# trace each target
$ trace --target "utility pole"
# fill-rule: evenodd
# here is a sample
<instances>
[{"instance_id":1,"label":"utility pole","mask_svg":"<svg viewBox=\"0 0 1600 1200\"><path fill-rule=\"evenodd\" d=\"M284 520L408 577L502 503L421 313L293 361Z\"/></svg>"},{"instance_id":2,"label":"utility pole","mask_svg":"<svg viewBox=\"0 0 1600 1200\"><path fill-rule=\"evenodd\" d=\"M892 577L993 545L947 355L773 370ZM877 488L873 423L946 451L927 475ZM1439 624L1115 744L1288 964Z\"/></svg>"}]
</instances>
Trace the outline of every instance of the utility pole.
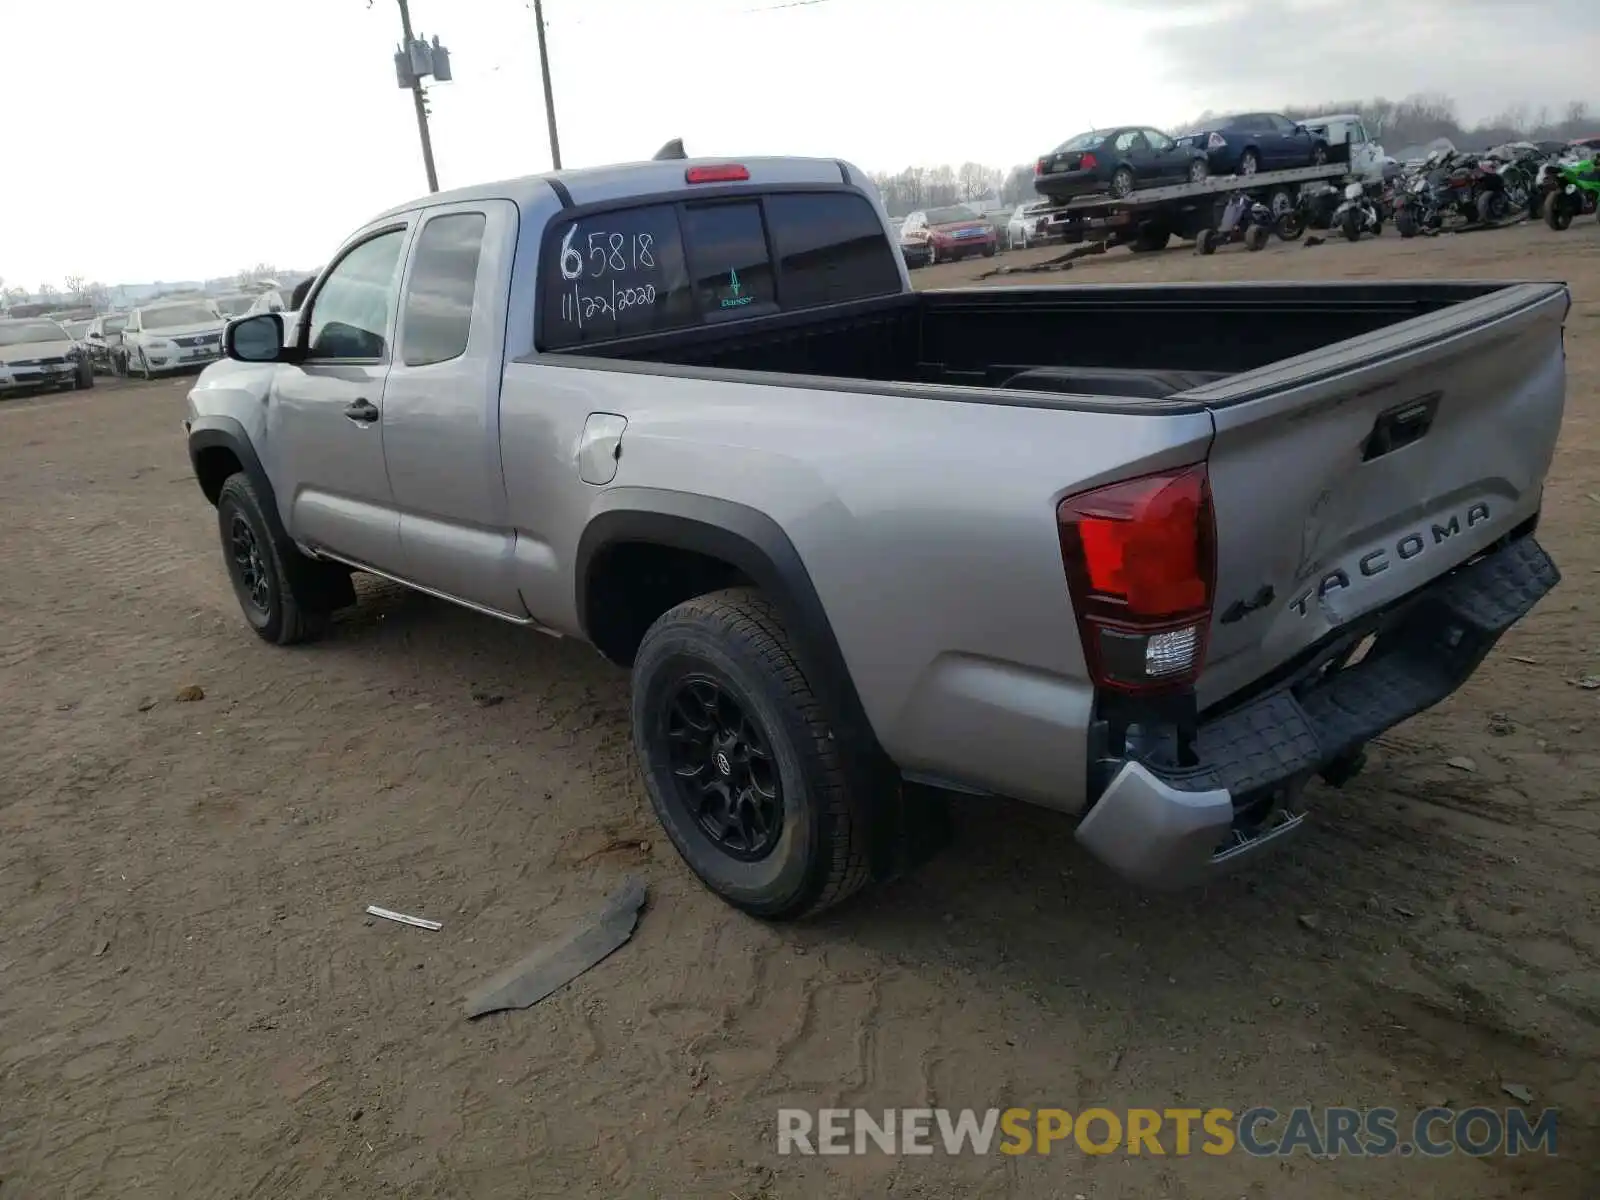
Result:
<instances>
[{"instance_id":1,"label":"utility pole","mask_svg":"<svg viewBox=\"0 0 1600 1200\"><path fill-rule=\"evenodd\" d=\"M439 191L430 134L423 77L431 75L436 82L447 82L452 78L448 52L435 35L431 44L413 34L410 17L408 0L398 0L404 38L395 56L398 86L412 91L429 190L435 193Z\"/></svg>"},{"instance_id":2,"label":"utility pole","mask_svg":"<svg viewBox=\"0 0 1600 1200\"><path fill-rule=\"evenodd\" d=\"M538 42L541 65L552 169L561 170L561 161L556 119L553 103L552 83L547 50L544 20L542 14L542 0L533 0L533 8L536 20ZM403 11L406 0L400 0Z\"/></svg>"}]
</instances>

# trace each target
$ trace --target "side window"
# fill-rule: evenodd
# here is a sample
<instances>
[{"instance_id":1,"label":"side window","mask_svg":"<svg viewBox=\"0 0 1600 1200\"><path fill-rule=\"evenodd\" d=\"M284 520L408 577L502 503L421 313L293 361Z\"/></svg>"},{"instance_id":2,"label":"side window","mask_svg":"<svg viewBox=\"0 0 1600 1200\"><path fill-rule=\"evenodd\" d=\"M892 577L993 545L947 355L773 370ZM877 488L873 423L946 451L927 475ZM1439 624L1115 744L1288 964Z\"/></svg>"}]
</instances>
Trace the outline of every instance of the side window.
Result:
<instances>
[{"instance_id":1,"label":"side window","mask_svg":"<svg viewBox=\"0 0 1600 1200\"><path fill-rule=\"evenodd\" d=\"M776 194L767 199L767 213L779 265L783 307L791 308L833 303L898 292L901 284L895 253L872 206L865 198L848 193L810 194Z\"/></svg>"},{"instance_id":2,"label":"side window","mask_svg":"<svg viewBox=\"0 0 1600 1200\"><path fill-rule=\"evenodd\" d=\"M1271 123L1278 133L1285 135L1292 135L1295 131L1295 123L1281 116L1274 116Z\"/></svg>"},{"instance_id":3,"label":"side window","mask_svg":"<svg viewBox=\"0 0 1600 1200\"><path fill-rule=\"evenodd\" d=\"M410 367L447 361L463 354L467 348L473 312L473 303L486 218L482 213L458 213L433 217L421 228L403 301L400 347L401 362Z\"/></svg>"},{"instance_id":4,"label":"side window","mask_svg":"<svg viewBox=\"0 0 1600 1200\"><path fill-rule=\"evenodd\" d=\"M542 254L540 296L543 349L554 350L622 337L644 335L693 323L695 314L676 209L667 203L583 217L556 227Z\"/></svg>"},{"instance_id":5,"label":"side window","mask_svg":"<svg viewBox=\"0 0 1600 1200\"><path fill-rule=\"evenodd\" d=\"M1148 129L1143 131L1144 137L1154 151L1160 153L1164 153L1177 147L1175 141L1166 135L1156 130Z\"/></svg>"},{"instance_id":6,"label":"side window","mask_svg":"<svg viewBox=\"0 0 1600 1200\"><path fill-rule=\"evenodd\" d=\"M1113 143L1114 149L1119 153L1139 152L1146 149L1146 143L1139 130L1126 130L1117 136Z\"/></svg>"},{"instance_id":7,"label":"side window","mask_svg":"<svg viewBox=\"0 0 1600 1200\"><path fill-rule=\"evenodd\" d=\"M312 301L307 343L309 357L320 359L366 359L383 357L387 350L386 332L397 286L396 277L406 230L398 229L377 235L353 248L335 266Z\"/></svg>"},{"instance_id":8,"label":"side window","mask_svg":"<svg viewBox=\"0 0 1600 1200\"><path fill-rule=\"evenodd\" d=\"M683 212L683 234L695 297L703 318L708 321L761 315L775 310L772 264L769 260L760 203L754 200L718 203L689 207Z\"/></svg>"}]
</instances>

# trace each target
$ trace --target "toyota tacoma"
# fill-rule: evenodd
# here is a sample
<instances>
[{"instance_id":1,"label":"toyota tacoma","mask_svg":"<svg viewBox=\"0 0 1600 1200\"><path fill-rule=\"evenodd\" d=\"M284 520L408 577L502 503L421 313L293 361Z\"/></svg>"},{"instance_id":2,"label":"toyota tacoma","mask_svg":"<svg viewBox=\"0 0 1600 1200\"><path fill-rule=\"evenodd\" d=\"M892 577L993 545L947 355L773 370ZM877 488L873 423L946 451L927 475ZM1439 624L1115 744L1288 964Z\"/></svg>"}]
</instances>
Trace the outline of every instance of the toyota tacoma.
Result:
<instances>
[{"instance_id":1,"label":"toyota tacoma","mask_svg":"<svg viewBox=\"0 0 1600 1200\"><path fill-rule=\"evenodd\" d=\"M838 160L660 161L556 173L428 196L375 217L327 259L296 318L252 314L227 326L224 360L204 371L187 397L186 435L198 486L216 510L223 560L247 622L271 644L312 639L355 597L351 572L376 574L517 625L584 640L631 675L633 743L653 807L674 847L711 890L750 913L784 919L827 907L908 861L900 851L951 792L1028 800L1075 816L1080 844L1126 879L1165 888L1204 881L1279 846L1305 824L1307 783L1352 776L1373 737L1449 696L1559 578L1534 532L1564 406L1564 284L1453 281L1028 287L913 291L880 200L864 172Z\"/></svg>"}]
</instances>

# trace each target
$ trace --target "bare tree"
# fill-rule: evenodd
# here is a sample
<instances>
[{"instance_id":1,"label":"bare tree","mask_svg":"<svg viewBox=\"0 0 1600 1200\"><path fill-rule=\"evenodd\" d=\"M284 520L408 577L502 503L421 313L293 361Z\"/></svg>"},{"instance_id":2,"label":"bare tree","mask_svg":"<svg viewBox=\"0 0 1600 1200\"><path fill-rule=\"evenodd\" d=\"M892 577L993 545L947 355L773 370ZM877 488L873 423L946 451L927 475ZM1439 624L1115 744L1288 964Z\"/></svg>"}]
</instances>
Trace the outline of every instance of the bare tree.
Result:
<instances>
[{"instance_id":1,"label":"bare tree","mask_svg":"<svg viewBox=\"0 0 1600 1200\"><path fill-rule=\"evenodd\" d=\"M68 293L75 298L81 297L86 282L83 276L75 274L66 277L64 282Z\"/></svg>"},{"instance_id":2,"label":"bare tree","mask_svg":"<svg viewBox=\"0 0 1600 1200\"><path fill-rule=\"evenodd\" d=\"M38 289L38 293L43 300L47 302L54 300L57 295L55 287L52 283L44 282L39 285Z\"/></svg>"}]
</instances>

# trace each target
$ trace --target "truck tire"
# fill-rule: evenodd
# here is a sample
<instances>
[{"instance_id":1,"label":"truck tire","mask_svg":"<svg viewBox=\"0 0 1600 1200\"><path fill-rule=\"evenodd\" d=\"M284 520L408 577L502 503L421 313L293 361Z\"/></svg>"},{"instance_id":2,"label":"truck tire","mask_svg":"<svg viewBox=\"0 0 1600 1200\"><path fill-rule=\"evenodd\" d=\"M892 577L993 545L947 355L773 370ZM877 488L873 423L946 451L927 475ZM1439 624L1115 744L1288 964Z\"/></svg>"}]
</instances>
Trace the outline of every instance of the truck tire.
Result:
<instances>
[{"instance_id":1,"label":"truck tire","mask_svg":"<svg viewBox=\"0 0 1600 1200\"><path fill-rule=\"evenodd\" d=\"M1135 252L1151 253L1164 250L1170 242L1172 234L1170 228L1163 223L1147 222L1138 228L1131 243L1131 249Z\"/></svg>"},{"instance_id":2,"label":"truck tire","mask_svg":"<svg viewBox=\"0 0 1600 1200\"><path fill-rule=\"evenodd\" d=\"M1264 248L1269 238L1269 231L1265 226L1253 225L1246 230L1244 237L1244 245L1249 252L1257 252Z\"/></svg>"},{"instance_id":3,"label":"truck tire","mask_svg":"<svg viewBox=\"0 0 1600 1200\"><path fill-rule=\"evenodd\" d=\"M731 905L759 918L784 921L815 913L843 901L867 883L871 874L869 809L861 790L854 786L833 725L839 718L824 709L801 670L787 633L769 599L752 589L738 587L693 598L664 613L645 634L632 667L632 724L634 744L652 806L680 856L709 889Z\"/></svg>"},{"instance_id":4,"label":"truck tire","mask_svg":"<svg viewBox=\"0 0 1600 1200\"><path fill-rule=\"evenodd\" d=\"M1217 247L1217 236L1214 230L1208 227L1200 230L1195 239L1195 254L1203 256L1208 256L1214 254Z\"/></svg>"},{"instance_id":5,"label":"truck tire","mask_svg":"<svg viewBox=\"0 0 1600 1200\"><path fill-rule=\"evenodd\" d=\"M261 639L281 646L314 640L326 631L331 611L316 605L305 578L320 564L305 559L294 547L281 547L274 538L257 491L246 474L240 471L226 479L219 494L217 506L220 539L229 577L246 619Z\"/></svg>"},{"instance_id":6,"label":"truck tire","mask_svg":"<svg viewBox=\"0 0 1600 1200\"><path fill-rule=\"evenodd\" d=\"M1342 219L1342 230L1347 240L1354 242L1359 240L1361 233L1361 214L1353 208L1346 211Z\"/></svg>"},{"instance_id":7,"label":"truck tire","mask_svg":"<svg viewBox=\"0 0 1600 1200\"><path fill-rule=\"evenodd\" d=\"M1395 224L1401 238L1406 239L1413 238L1417 232L1417 225L1415 219L1407 212L1402 210L1395 218Z\"/></svg>"}]
</instances>

